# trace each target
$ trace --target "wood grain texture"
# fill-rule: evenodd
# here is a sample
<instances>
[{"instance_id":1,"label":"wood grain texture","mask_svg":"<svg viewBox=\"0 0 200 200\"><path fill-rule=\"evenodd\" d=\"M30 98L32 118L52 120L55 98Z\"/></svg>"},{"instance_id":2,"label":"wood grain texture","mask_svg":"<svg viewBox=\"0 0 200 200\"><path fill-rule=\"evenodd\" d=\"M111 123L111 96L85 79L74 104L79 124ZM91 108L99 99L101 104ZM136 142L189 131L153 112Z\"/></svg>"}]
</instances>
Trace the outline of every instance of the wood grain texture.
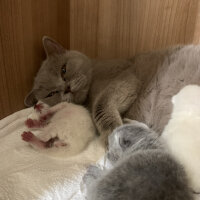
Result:
<instances>
[{"instance_id":1,"label":"wood grain texture","mask_svg":"<svg viewBox=\"0 0 200 200\"><path fill-rule=\"evenodd\" d=\"M70 3L70 49L77 50L83 52L87 55L89 55L93 57L97 57L97 53L98 21L98 16L99 0L71 0Z\"/></svg>"},{"instance_id":2,"label":"wood grain texture","mask_svg":"<svg viewBox=\"0 0 200 200\"><path fill-rule=\"evenodd\" d=\"M116 57L125 57L134 55L140 52L156 49L180 43L192 43L194 40L194 36L197 26L196 19L197 21L198 5L199 0L139 0L94 0L96 1L86 0L82 1L76 0L71 0L70 11L74 10L77 12L70 12L70 48L79 50L93 57L107 58ZM81 7L79 2L82 2Z\"/></svg>"},{"instance_id":3,"label":"wood grain texture","mask_svg":"<svg viewBox=\"0 0 200 200\"><path fill-rule=\"evenodd\" d=\"M64 46L69 47L69 1L61 0L51 1L53 0L0 0L0 118L1 118L17 110L24 108L24 104L23 103L25 95L31 90L33 79L45 55L42 46L41 40L43 35L48 35L61 42Z\"/></svg>"},{"instance_id":4,"label":"wood grain texture","mask_svg":"<svg viewBox=\"0 0 200 200\"><path fill-rule=\"evenodd\" d=\"M33 79L45 55L42 46L41 40L43 35L48 35L63 44L64 47L78 50L93 58L115 58L132 56L140 52L156 49L180 43L200 43L200 4L198 0L0 0L0 118L20 109L24 108L23 101L25 96L32 87Z\"/></svg>"}]
</instances>

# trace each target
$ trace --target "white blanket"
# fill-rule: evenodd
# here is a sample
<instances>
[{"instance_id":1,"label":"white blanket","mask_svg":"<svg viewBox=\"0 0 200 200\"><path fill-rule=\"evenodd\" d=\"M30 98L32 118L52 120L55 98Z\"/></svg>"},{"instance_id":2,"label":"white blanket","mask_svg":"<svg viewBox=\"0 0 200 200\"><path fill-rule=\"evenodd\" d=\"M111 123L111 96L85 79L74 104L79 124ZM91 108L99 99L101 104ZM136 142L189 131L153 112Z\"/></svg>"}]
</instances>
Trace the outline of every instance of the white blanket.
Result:
<instances>
[{"instance_id":1,"label":"white blanket","mask_svg":"<svg viewBox=\"0 0 200 200\"><path fill-rule=\"evenodd\" d=\"M60 158L50 157L35 150L25 142L21 140L21 133L26 130L24 123L28 116L32 114L33 110L34 109L30 108L15 113L7 117L0 121L0 200L26 200L30 199L51 200L67 200L71 199L76 200L82 200L84 198L80 189L80 184L83 174L85 173L86 167L100 159L102 159L105 152L105 149L98 138L91 142L89 146L81 154L68 158Z\"/></svg>"}]
</instances>

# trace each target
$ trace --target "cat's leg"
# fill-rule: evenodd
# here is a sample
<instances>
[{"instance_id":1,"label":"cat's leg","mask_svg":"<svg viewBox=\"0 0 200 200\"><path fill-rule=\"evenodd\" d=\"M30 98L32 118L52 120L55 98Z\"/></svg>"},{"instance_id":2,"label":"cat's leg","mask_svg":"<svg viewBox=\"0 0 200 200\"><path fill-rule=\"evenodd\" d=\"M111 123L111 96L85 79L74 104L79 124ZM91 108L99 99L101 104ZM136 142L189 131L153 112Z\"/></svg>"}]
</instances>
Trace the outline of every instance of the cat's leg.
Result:
<instances>
[{"instance_id":1,"label":"cat's leg","mask_svg":"<svg viewBox=\"0 0 200 200\"><path fill-rule=\"evenodd\" d=\"M45 142L41 140L32 133L33 132L27 131L29 132L23 132L22 136L21 134L22 140L23 140L27 142L33 146L41 149L47 148L47 142Z\"/></svg>"},{"instance_id":2,"label":"cat's leg","mask_svg":"<svg viewBox=\"0 0 200 200\"><path fill-rule=\"evenodd\" d=\"M56 105L52 107L50 107L47 105L41 102L40 102L36 105L37 107L37 111L39 114L39 119L34 119L28 118L25 122L26 126L29 128L41 128L47 125L49 121L56 112L67 106L68 103L67 102L63 102Z\"/></svg>"},{"instance_id":3,"label":"cat's leg","mask_svg":"<svg viewBox=\"0 0 200 200\"><path fill-rule=\"evenodd\" d=\"M128 118L124 118L123 121L124 124L132 124L133 120Z\"/></svg>"},{"instance_id":4,"label":"cat's leg","mask_svg":"<svg viewBox=\"0 0 200 200\"><path fill-rule=\"evenodd\" d=\"M82 180L82 184L81 182L82 189L86 196L87 196L88 191L90 191L91 187L93 187L98 178L100 178L103 174L103 169L102 171L99 167L92 165L87 169L87 171L83 177Z\"/></svg>"},{"instance_id":5,"label":"cat's leg","mask_svg":"<svg viewBox=\"0 0 200 200\"><path fill-rule=\"evenodd\" d=\"M128 71L126 71L123 73L109 84L105 89L99 96L94 103L92 113L94 121L100 134L106 137L117 127L123 124L121 116L121 114L125 113L130 106L132 104L133 104L136 98L141 85L137 78L136 78L134 74L133 74Z\"/></svg>"},{"instance_id":6,"label":"cat's leg","mask_svg":"<svg viewBox=\"0 0 200 200\"><path fill-rule=\"evenodd\" d=\"M49 123L48 126L47 126L42 129L41 130L37 135L38 138L43 141L46 142L53 138L57 138L57 132L55 128L52 124L53 123Z\"/></svg>"},{"instance_id":7,"label":"cat's leg","mask_svg":"<svg viewBox=\"0 0 200 200\"><path fill-rule=\"evenodd\" d=\"M83 176L81 186L81 190L86 198L88 200L92 200L96 199L96 195L98 187L97 188L97 184L100 178L104 175L104 171L99 168L99 167L91 165L88 169L85 175Z\"/></svg>"},{"instance_id":8,"label":"cat's leg","mask_svg":"<svg viewBox=\"0 0 200 200\"><path fill-rule=\"evenodd\" d=\"M40 115L39 119L33 119L29 118L25 121L25 125L29 128L42 128L47 125L49 121L53 115L55 113L49 112L48 113L41 115Z\"/></svg>"},{"instance_id":9,"label":"cat's leg","mask_svg":"<svg viewBox=\"0 0 200 200\"><path fill-rule=\"evenodd\" d=\"M92 165L87 169L87 171L85 175L84 174L83 180L84 184L88 185L92 184L92 182L99 178L103 173L103 170L96 166Z\"/></svg>"},{"instance_id":10,"label":"cat's leg","mask_svg":"<svg viewBox=\"0 0 200 200\"><path fill-rule=\"evenodd\" d=\"M32 146L37 148L40 149L51 148L49 147L55 146L54 144L58 141L60 140L56 137L52 138L49 137L46 142L42 140L37 136L35 136L32 132L28 131L29 132L24 131L21 135L22 139L23 140L27 142L32 145ZM55 147L64 146L63 143L63 142L59 144L61 145L58 145Z\"/></svg>"},{"instance_id":11,"label":"cat's leg","mask_svg":"<svg viewBox=\"0 0 200 200\"><path fill-rule=\"evenodd\" d=\"M64 139L63 138L59 138L59 136L58 132L59 132L55 126L53 122L49 124L47 125L49 126L44 127L37 135L38 139L45 142L49 142L49 147L53 147L52 146L56 147L60 147L69 146L68 142Z\"/></svg>"},{"instance_id":12,"label":"cat's leg","mask_svg":"<svg viewBox=\"0 0 200 200\"><path fill-rule=\"evenodd\" d=\"M140 126L144 128L149 129L149 127L145 124L141 122L127 118L124 118L123 121L124 124L131 124L136 126Z\"/></svg>"}]
</instances>

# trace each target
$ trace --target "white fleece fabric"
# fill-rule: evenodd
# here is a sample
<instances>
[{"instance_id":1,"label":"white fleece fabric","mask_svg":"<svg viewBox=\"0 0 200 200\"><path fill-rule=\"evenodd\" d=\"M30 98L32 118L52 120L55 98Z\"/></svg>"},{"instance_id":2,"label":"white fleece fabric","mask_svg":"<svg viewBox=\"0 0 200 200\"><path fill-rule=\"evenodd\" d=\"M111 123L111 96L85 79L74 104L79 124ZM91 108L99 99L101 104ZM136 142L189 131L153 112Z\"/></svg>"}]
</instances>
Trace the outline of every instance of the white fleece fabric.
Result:
<instances>
[{"instance_id":1,"label":"white fleece fabric","mask_svg":"<svg viewBox=\"0 0 200 200\"><path fill-rule=\"evenodd\" d=\"M105 149L98 138L95 138L83 152L75 156L68 158L63 158L51 157L36 150L21 139L21 133L27 130L24 124L25 120L33 114L33 108L28 108L15 113L5 118L0 121L0 200L65 200L71 199L76 200L80 200L85 199L80 188L80 183L87 167L91 164L95 164L98 159L102 160L105 153Z\"/></svg>"}]
</instances>

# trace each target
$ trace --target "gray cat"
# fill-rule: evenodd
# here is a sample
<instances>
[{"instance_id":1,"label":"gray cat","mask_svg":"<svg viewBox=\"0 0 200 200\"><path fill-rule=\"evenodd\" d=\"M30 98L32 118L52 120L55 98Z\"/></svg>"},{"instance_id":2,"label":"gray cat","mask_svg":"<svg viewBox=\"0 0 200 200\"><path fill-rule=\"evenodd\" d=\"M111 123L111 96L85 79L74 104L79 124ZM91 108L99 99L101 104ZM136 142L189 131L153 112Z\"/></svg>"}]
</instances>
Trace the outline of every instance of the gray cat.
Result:
<instances>
[{"instance_id":1,"label":"gray cat","mask_svg":"<svg viewBox=\"0 0 200 200\"><path fill-rule=\"evenodd\" d=\"M184 86L188 84L196 84L200 83L200 46L181 46L170 48L164 50L137 55L131 59L117 60L93 60L81 53L76 51L70 51L66 50L58 43L48 37L44 37L43 42L44 48L47 56L36 76L32 90L25 99L25 104L32 107L39 99L52 106L62 101L73 102L77 104L83 104L89 107L96 126L100 134L106 136L110 133L117 127L123 124L121 116L141 121L153 128L156 132L161 133L164 127L168 122L172 108L171 101L171 97L179 91Z\"/></svg>"},{"instance_id":2,"label":"gray cat","mask_svg":"<svg viewBox=\"0 0 200 200\"><path fill-rule=\"evenodd\" d=\"M91 166L83 178L83 182L87 188L87 194L86 196L88 200L193 200L192 192L188 186L188 181L185 173L183 169L168 153L165 149L165 146L156 133L143 124L136 122L134 124L130 124L119 127L109 136L109 147L107 155L107 159L113 164L113 168L104 171L95 166Z\"/></svg>"}]
</instances>

